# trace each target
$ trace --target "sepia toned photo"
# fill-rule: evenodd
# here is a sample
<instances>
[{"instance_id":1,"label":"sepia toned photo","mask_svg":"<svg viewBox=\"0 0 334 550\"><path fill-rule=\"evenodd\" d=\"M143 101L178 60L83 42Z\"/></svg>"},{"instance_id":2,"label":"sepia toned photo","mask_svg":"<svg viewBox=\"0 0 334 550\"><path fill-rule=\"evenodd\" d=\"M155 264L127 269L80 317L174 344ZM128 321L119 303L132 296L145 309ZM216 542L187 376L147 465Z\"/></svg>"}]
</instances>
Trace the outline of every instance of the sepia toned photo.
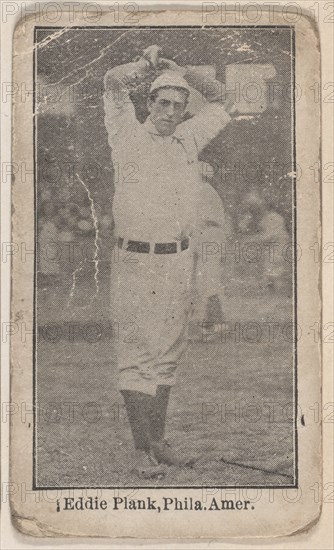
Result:
<instances>
[{"instance_id":1,"label":"sepia toned photo","mask_svg":"<svg viewBox=\"0 0 334 550\"><path fill-rule=\"evenodd\" d=\"M295 264L295 201L294 100L291 93L294 79L294 31L290 28L146 28L131 29L85 28L35 30L35 86L36 236L35 339L35 487L125 486L196 486L294 486L297 481L296 403L295 386L296 365Z\"/></svg>"}]
</instances>

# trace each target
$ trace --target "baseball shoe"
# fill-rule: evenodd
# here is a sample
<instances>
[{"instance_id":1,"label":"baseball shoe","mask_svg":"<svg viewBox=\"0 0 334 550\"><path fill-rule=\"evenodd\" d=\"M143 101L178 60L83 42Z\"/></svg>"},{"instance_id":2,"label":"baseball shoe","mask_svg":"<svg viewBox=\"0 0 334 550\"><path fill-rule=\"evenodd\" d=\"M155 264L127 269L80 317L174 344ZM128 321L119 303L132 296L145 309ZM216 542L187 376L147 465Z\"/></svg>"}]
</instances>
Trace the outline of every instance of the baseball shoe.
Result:
<instances>
[{"instance_id":1,"label":"baseball shoe","mask_svg":"<svg viewBox=\"0 0 334 550\"><path fill-rule=\"evenodd\" d=\"M166 474L166 469L161 465L158 462L152 455L143 450L136 450L134 456L134 460L135 464L131 471L140 477L144 479L161 478Z\"/></svg>"},{"instance_id":2,"label":"baseball shoe","mask_svg":"<svg viewBox=\"0 0 334 550\"><path fill-rule=\"evenodd\" d=\"M156 460L160 463L166 464L170 466L173 465L177 466L192 467L197 458L186 457L179 452L172 449L170 444L164 439L158 441L151 441L151 449Z\"/></svg>"}]
</instances>

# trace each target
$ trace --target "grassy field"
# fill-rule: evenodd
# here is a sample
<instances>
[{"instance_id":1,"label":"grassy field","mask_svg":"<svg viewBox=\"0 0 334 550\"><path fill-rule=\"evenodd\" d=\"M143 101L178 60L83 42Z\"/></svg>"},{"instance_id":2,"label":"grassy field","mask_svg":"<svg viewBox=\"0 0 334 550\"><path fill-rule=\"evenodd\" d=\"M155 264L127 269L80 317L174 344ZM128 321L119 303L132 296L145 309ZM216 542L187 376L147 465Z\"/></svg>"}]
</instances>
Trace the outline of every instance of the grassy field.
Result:
<instances>
[{"instance_id":1,"label":"grassy field","mask_svg":"<svg viewBox=\"0 0 334 550\"><path fill-rule=\"evenodd\" d=\"M37 485L47 487L103 487L170 486L291 485L293 481L293 427L291 406L293 396L292 344L279 328L291 320L291 302L290 298L264 291L256 296L254 290L249 297L233 291L225 298L224 311L230 329L235 329L235 323L239 323L239 338L232 334L222 338L221 328L204 343L198 319L193 320L190 332L188 349L179 366L177 384L173 390L168 412L167 437L174 446L197 459L192 469L169 467L163 479L146 481L130 474L133 451L132 439L121 396L118 392L115 353L117 345L110 330L106 297L107 279L102 272L100 298L87 307L87 297L92 290L82 284L74 300L68 304L69 287L40 290L38 322L41 327L38 345L37 378ZM246 324L255 320L262 325L261 340L253 342L252 326ZM277 333L271 342L265 327L268 321L278 323ZM67 328L74 322L79 324L71 333ZM58 332L51 328L50 323L58 323ZM99 336L95 331L98 322ZM87 333L81 332L84 325Z\"/></svg>"}]
</instances>

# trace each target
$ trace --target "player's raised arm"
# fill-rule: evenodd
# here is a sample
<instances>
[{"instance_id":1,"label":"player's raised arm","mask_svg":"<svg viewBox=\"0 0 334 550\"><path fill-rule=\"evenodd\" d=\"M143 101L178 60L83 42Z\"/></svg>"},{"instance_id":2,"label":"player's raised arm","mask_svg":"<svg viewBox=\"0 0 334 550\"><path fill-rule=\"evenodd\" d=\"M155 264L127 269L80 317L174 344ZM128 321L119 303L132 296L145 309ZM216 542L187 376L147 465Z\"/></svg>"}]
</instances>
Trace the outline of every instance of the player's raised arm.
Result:
<instances>
[{"instance_id":1,"label":"player's raised arm","mask_svg":"<svg viewBox=\"0 0 334 550\"><path fill-rule=\"evenodd\" d=\"M185 129L193 134L195 138L199 152L206 147L207 144L220 133L231 120L230 113L235 112L235 107L230 101L226 102L222 89L222 82L217 81L209 71L202 70L202 67L188 66L181 67L172 60L161 58L159 62L160 67L175 71L182 75L191 87L202 94L203 100L203 106L196 115L182 124Z\"/></svg>"},{"instance_id":2,"label":"player's raised arm","mask_svg":"<svg viewBox=\"0 0 334 550\"><path fill-rule=\"evenodd\" d=\"M231 113L234 109L234 102L229 101L227 102L223 93L223 84L215 78L210 70L203 70L203 66L195 66L187 65L182 67L178 65L173 60L162 58L158 62L160 67L164 67L169 70L174 70L183 76L190 86L202 94L204 101L212 103L219 103L224 106L224 110Z\"/></svg>"},{"instance_id":3,"label":"player's raised arm","mask_svg":"<svg viewBox=\"0 0 334 550\"><path fill-rule=\"evenodd\" d=\"M104 78L104 95L103 95L105 114L105 125L108 132L110 146L115 147L115 139L120 137L122 133L126 132L136 124L138 124L135 113L135 109L130 97L130 93L136 89L147 76L150 70L155 67L159 49L158 46L149 46L137 60L108 70Z\"/></svg>"}]
</instances>

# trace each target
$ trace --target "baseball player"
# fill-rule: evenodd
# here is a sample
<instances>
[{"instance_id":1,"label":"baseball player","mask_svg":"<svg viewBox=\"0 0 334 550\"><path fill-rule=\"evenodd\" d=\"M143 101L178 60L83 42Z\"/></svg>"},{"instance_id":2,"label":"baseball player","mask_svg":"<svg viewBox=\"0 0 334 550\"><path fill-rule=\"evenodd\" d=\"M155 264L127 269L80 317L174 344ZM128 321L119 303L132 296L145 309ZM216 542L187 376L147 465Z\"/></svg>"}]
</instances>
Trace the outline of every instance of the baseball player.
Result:
<instances>
[{"instance_id":1,"label":"baseball player","mask_svg":"<svg viewBox=\"0 0 334 550\"><path fill-rule=\"evenodd\" d=\"M186 333L191 307L191 283L193 267L192 238L196 229L201 198L201 179L198 156L203 149L230 121L229 111L232 106L222 104L219 94L208 91L202 111L189 120L183 121L192 87L202 92L206 89L205 83L191 67L179 67L174 61L159 58L159 46L149 46L138 60L112 69L106 73L104 98L105 122L114 165L117 169L113 202L113 211L117 252L117 261L112 262L111 285L111 306L113 319L119 326L119 340L117 347L119 382L134 440L134 470L142 477L152 477L165 471L166 465L185 465L190 462L174 451L164 438L166 416L170 391L175 382L177 364L186 346ZM131 95L151 73L155 73L147 104L149 116L143 124L137 119ZM217 91L218 87L211 85L208 89Z\"/></svg>"}]
</instances>

